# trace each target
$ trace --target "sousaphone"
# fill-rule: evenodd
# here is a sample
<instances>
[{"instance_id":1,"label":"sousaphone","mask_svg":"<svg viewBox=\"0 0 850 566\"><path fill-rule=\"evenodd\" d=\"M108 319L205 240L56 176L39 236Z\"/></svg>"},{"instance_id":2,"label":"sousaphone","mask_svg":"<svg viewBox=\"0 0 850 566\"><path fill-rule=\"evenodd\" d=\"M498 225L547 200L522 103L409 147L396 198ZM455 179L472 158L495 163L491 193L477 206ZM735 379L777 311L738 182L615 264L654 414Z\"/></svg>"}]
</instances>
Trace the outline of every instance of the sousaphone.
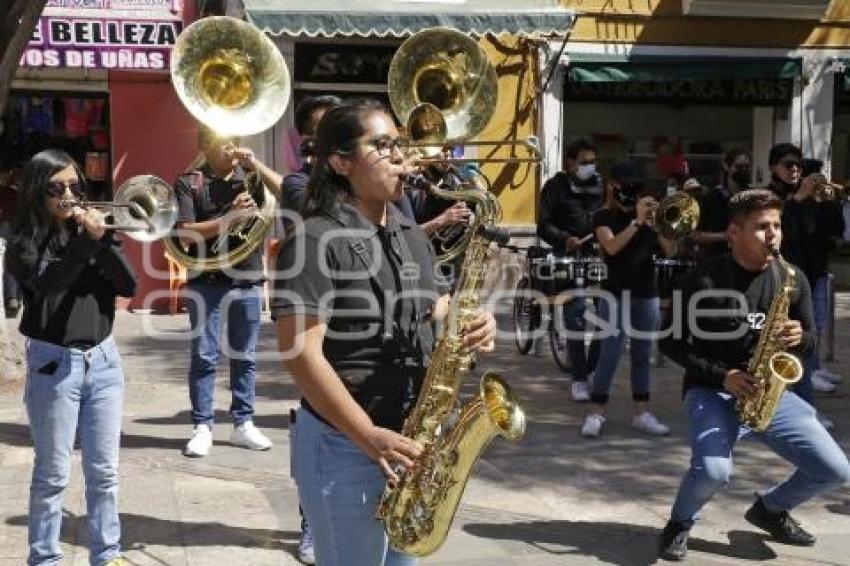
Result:
<instances>
[{"instance_id":1,"label":"sousaphone","mask_svg":"<svg viewBox=\"0 0 850 566\"><path fill-rule=\"evenodd\" d=\"M262 31L239 19L223 16L202 18L186 28L177 39L171 54L171 78L179 99L195 118L225 139L259 133L271 127L279 121L288 104L292 88L289 71L283 57L275 45ZM245 184L259 206L256 213L238 222L229 232L210 242L186 245L174 234L164 240L168 253L191 271L219 270L241 263L262 243L272 225L276 209L276 187L266 187L252 172Z\"/></svg>"}]
</instances>

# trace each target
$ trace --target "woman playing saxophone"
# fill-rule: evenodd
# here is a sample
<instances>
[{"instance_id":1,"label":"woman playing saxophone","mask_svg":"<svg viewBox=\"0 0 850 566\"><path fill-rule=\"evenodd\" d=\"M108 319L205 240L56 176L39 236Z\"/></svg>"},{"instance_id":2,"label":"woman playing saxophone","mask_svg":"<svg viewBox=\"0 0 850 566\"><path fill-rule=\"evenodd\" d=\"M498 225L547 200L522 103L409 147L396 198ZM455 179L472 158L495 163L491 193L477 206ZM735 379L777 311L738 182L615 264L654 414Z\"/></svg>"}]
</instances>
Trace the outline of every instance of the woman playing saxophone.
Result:
<instances>
[{"instance_id":1,"label":"woman playing saxophone","mask_svg":"<svg viewBox=\"0 0 850 566\"><path fill-rule=\"evenodd\" d=\"M314 532L318 565L391 566L414 564L414 558L389 548L382 523L374 519L376 508L387 481L396 481L398 467L411 468L422 450L418 443L400 434L406 415L416 403L434 341L431 322L447 310L447 296L441 296L434 274L434 254L426 235L415 224L403 218L391 203L400 197L405 176L410 173L394 122L383 106L374 101L360 99L328 110L319 123L315 140L316 162L308 184L303 223L282 247L277 261L272 314L276 318L280 351L303 396L297 418L291 466L307 520ZM491 349L495 333L495 320L490 313L477 312L465 333L465 342L471 350Z\"/></svg>"}]
</instances>

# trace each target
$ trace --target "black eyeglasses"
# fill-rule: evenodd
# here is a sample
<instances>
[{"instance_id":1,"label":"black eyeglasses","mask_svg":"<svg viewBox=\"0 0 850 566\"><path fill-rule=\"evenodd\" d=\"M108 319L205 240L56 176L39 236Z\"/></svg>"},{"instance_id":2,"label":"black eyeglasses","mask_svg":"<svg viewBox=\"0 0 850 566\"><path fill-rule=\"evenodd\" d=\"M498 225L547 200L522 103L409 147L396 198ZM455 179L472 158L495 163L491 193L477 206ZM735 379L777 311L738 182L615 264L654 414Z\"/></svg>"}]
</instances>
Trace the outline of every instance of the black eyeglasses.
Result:
<instances>
[{"instance_id":1,"label":"black eyeglasses","mask_svg":"<svg viewBox=\"0 0 850 566\"><path fill-rule=\"evenodd\" d=\"M66 182L58 181L49 181L46 186L45 193L48 197L54 198L63 196L67 187L76 198L82 197L85 191L82 184L78 181L70 181Z\"/></svg>"},{"instance_id":2,"label":"black eyeglasses","mask_svg":"<svg viewBox=\"0 0 850 566\"><path fill-rule=\"evenodd\" d=\"M596 164L596 159L590 159L586 160L582 160L577 162L577 164L581 166L594 165Z\"/></svg>"},{"instance_id":3,"label":"black eyeglasses","mask_svg":"<svg viewBox=\"0 0 850 566\"><path fill-rule=\"evenodd\" d=\"M801 168L802 166L801 162L797 160L790 159L788 160L784 160L780 162L781 165L787 169L797 168Z\"/></svg>"},{"instance_id":4,"label":"black eyeglasses","mask_svg":"<svg viewBox=\"0 0 850 566\"><path fill-rule=\"evenodd\" d=\"M363 142L372 146L375 147L378 152L385 155L391 155L394 149L398 149L400 152L404 153L408 145L408 140L402 137L392 138L389 136L380 136L375 138L370 139Z\"/></svg>"}]
</instances>

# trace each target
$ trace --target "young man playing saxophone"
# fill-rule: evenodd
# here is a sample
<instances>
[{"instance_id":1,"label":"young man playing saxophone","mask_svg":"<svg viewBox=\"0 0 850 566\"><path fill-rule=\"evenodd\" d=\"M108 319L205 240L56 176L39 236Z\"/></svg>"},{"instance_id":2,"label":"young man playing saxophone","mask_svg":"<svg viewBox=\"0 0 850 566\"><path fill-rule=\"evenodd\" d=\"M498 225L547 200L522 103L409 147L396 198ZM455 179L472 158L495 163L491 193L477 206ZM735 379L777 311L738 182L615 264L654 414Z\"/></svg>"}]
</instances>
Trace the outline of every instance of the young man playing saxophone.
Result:
<instances>
[{"instance_id":1,"label":"young man playing saxophone","mask_svg":"<svg viewBox=\"0 0 850 566\"><path fill-rule=\"evenodd\" d=\"M689 437L692 453L690 468L683 479L668 522L660 537L659 557L670 560L682 560L686 556L688 535L702 507L728 482L732 472L732 451L738 439L749 433L797 467L790 477L759 495L744 517L752 524L768 532L779 542L810 547L816 540L789 515L789 511L813 497L837 487L850 479L850 465L844 453L816 418L815 409L788 389L780 396L774 416L764 431L758 432L743 425L735 403L749 397L757 391L756 381L747 369L762 332L772 332L780 347L800 358L815 347L811 294L805 276L796 269L788 304L788 314L773 323L767 315L781 285L785 284L789 273L774 253L782 246L781 200L769 191L751 189L734 195L730 201L730 223L727 231L732 252L706 262L683 282L681 301L685 313L680 333L673 332L661 342L662 352L684 368L684 400L690 427ZM670 329L670 320L661 328Z\"/></svg>"}]
</instances>

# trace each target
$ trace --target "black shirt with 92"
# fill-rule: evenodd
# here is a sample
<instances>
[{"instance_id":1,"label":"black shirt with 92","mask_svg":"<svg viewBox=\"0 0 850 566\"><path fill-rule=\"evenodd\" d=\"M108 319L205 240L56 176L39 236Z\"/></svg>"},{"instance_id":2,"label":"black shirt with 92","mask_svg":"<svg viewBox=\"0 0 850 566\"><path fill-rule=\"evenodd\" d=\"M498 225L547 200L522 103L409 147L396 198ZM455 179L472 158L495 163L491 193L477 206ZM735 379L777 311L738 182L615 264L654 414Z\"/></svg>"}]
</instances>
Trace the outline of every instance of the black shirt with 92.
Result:
<instances>
[{"instance_id":1,"label":"black shirt with 92","mask_svg":"<svg viewBox=\"0 0 850 566\"><path fill-rule=\"evenodd\" d=\"M746 370L762 331L767 330L766 317L775 296L786 275L774 261L769 268L759 272L748 271L739 265L729 253L706 261L684 279L681 291L681 301L674 300L674 307L668 310L660 331L666 334L659 343L662 352L685 369L683 387L685 391L694 386L722 389L726 373L732 369ZM794 287L791 297L788 319L800 321L803 331L802 343L790 352L801 357L814 350L816 343L810 287L805 276L799 268L795 268Z\"/></svg>"}]
</instances>

